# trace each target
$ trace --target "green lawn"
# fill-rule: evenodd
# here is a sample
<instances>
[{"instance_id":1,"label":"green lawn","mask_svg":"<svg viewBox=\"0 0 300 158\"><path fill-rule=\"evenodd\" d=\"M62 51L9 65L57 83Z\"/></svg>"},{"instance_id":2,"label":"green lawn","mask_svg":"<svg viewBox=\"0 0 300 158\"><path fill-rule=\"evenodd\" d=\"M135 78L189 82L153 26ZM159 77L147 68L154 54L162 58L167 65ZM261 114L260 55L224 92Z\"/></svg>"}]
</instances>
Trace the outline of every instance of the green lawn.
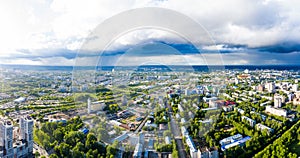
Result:
<instances>
[{"instance_id":1,"label":"green lawn","mask_svg":"<svg viewBox=\"0 0 300 158\"><path fill-rule=\"evenodd\" d=\"M297 156L300 156L300 141L296 141L296 142L290 145L289 148L292 152L297 154Z\"/></svg>"}]
</instances>

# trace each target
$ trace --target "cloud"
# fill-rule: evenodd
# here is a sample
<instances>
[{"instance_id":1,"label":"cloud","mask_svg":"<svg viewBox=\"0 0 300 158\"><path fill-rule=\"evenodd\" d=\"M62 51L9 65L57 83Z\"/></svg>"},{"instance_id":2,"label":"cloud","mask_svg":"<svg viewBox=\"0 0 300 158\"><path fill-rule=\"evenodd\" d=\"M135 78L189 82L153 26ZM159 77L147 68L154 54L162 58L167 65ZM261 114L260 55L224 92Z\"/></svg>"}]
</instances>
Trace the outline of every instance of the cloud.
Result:
<instances>
[{"instance_id":1,"label":"cloud","mask_svg":"<svg viewBox=\"0 0 300 158\"><path fill-rule=\"evenodd\" d=\"M280 43L272 45L265 46L263 47L259 47L255 49L258 49L260 51L266 52L281 53L285 53L300 52L300 43L290 42L282 42L284 43Z\"/></svg>"},{"instance_id":2,"label":"cloud","mask_svg":"<svg viewBox=\"0 0 300 158\"><path fill-rule=\"evenodd\" d=\"M176 0L167 0L163 1L155 0L128 0L124 1L110 0L80 0L76 1L68 0L31 0L24 2L20 0L13 0L9 1L0 1L0 18L3 22L1 23L0 36L1 47L0 48L0 63L8 63L8 59L16 59L10 62L26 60L28 64L30 60L35 64L51 64L51 60L58 58L57 62L72 63L66 61L74 61L77 55L77 51L93 30L104 20L114 15L127 10L142 7L159 7L171 9L187 15L203 26L209 33L217 46L207 45L202 47L200 53L211 57L211 63L215 52L221 52L225 63L231 64L236 63L253 64L261 62L257 64L265 64L274 62L279 63L297 63L296 59L299 59L300 42L300 2L296 0L285 1L275 0L236 0L220 1L216 0L206 1L188 0L184 1ZM149 29L147 30L133 31L114 41L113 43L103 56L110 58L122 56L129 48L134 48L139 45L154 42L159 42L167 45L179 51L181 55L191 59L197 65L197 59L194 55L199 51L189 43L176 35L162 30ZM156 60L155 56L168 56L172 55L175 61L176 53L165 51L166 54L159 53L160 49L156 47L152 51L148 50L135 50L135 56L140 57L147 56ZM94 52L85 57L94 57L99 55L99 52ZM228 62L224 60L230 60L235 62ZM276 53L276 55L270 55L270 53ZM173 59L169 56L168 60ZM141 51L145 53L137 53Z\"/></svg>"},{"instance_id":3,"label":"cloud","mask_svg":"<svg viewBox=\"0 0 300 158\"><path fill-rule=\"evenodd\" d=\"M16 58L31 59L33 60L39 58L47 58L60 57L68 59L72 59L76 58L77 54L77 52L72 50L66 49L43 49L35 50L21 49L16 51L23 53L21 54L13 54L6 58Z\"/></svg>"}]
</instances>

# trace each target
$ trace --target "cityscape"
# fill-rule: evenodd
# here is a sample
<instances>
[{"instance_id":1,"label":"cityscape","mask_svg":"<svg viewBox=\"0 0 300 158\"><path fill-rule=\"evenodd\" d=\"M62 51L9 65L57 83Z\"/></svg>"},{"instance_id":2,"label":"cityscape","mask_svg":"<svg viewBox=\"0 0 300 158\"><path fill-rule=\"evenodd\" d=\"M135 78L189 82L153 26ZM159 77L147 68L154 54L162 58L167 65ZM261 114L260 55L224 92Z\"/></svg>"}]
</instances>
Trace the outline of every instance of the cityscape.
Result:
<instances>
[{"instance_id":1,"label":"cityscape","mask_svg":"<svg viewBox=\"0 0 300 158\"><path fill-rule=\"evenodd\" d=\"M300 0L208 0L26 0L7 0L0 3L0 158L300 158Z\"/></svg>"},{"instance_id":2,"label":"cityscape","mask_svg":"<svg viewBox=\"0 0 300 158\"><path fill-rule=\"evenodd\" d=\"M133 71L128 68L119 68L102 71L85 70L81 73L85 80L78 78L75 82L71 72L64 70L34 70L24 69L16 67L10 68L3 66L1 70L2 74L1 93L1 144L0 156L5 158L16 157L174 157L208 158L225 157L265 157L269 156L284 157L298 157L300 149L299 123L300 109L299 71L291 70L259 69L227 69L212 71L197 71L193 72L177 71L168 71L158 66L146 66L148 71L142 71L145 67ZM94 72L95 80L91 77Z\"/></svg>"}]
</instances>

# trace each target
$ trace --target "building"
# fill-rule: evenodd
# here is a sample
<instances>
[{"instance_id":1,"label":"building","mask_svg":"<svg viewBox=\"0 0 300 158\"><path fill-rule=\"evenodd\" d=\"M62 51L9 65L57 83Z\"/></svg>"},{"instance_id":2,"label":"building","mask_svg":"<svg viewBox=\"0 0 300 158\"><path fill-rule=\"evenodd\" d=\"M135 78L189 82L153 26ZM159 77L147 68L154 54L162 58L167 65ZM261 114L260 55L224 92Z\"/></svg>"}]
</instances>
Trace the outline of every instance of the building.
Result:
<instances>
[{"instance_id":1,"label":"building","mask_svg":"<svg viewBox=\"0 0 300 158\"><path fill-rule=\"evenodd\" d=\"M282 99L280 95L274 95L274 107L276 108L280 108L282 105Z\"/></svg>"},{"instance_id":2,"label":"building","mask_svg":"<svg viewBox=\"0 0 300 158\"><path fill-rule=\"evenodd\" d=\"M298 84L293 84L292 89L292 91L297 92L298 90Z\"/></svg>"},{"instance_id":3,"label":"building","mask_svg":"<svg viewBox=\"0 0 300 158\"><path fill-rule=\"evenodd\" d=\"M256 121L248 117L244 116L241 117L243 121L246 120L252 128L253 127L254 127L256 123Z\"/></svg>"},{"instance_id":4,"label":"building","mask_svg":"<svg viewBox=\"0 0 300 158\"><path fill-rule=\"evenodd\" d=\"M240 146L244 145L246 141L250 140L252 138L249 136L247 136L243 138L244 137L240 134L237 134L223 139L219 142L221 145L221 150L224 151L227 149L228 149L235 146L240 145Z\"/></svg>"},{"instance_id":5,"label":"building","mask_svg":"<svg viewBox=\"0 0 300 158\"><path fill-rule=\"evenodd\" d=\"M186 144L187 144L190 150L190 154L191 158L197 158L198 154L198 152L192 139L187 133L185 136L186 140Z\"/></svg>"},{"instance_id":6,"label":"building","mask_svg":"<svg viewBox=\"0 0 300 158\"><path fill-rule=\"evenodd\" d=\"M141 132L138 138L138 143L136 145L133 155L134 158L141 158L142 156L143 149L144 139L144 134L142 133Z\"/></svg>"},{"instance_id":7,"label":"building","mask_svg":"<svg viewBox=\"0 0 300 158\"><path fill-rule=\"evenodd\" d=\"M272 93L275 92L275 83L271 82L272 83L267 83L266 86L267 91L268 89L268 92Z\"/></svg>"},{"instance_id":8,"label":"building","mask_svg":"<svg viewBox=\"0 0 300 158\"><path fill-rule=\"evenodd\" d=\"M289 101L293 101L294 97L294 94L292 93L287 94L288 97L288 101L291 102Z\"/></svg>"},{"instance_id":9,"label":"building","mask_svg":"<svg viewBox=\"0 0 300 158\"><path fill-rule=\"evenodd\" d=\"M171 144L171 138L168 136L166 136L165 139L165 143L167 144Z\"/></svg>"},{"instance_id":10,"label":"building","mask_svg":"<svg viewBox=\"0 0 300 158\"><path fill-rule=\"evenodd\" d=\"M236 135L231 136L223 139L218 142L223 146L224 145L225 145L229 144L235 141L242 139L244 137L240 134L236 134Z\"/></svg>"},{"instance_id":11,"label":"building","mask_svg":"<svg viewBox=\"0 0 300 158\"><path fill-rule=\"evenodd\" d=\"M87 113L90 114L94 112L101 111L106 107L106 103L105 105L104 101L91 102L90 97L87 101Z\"/></svg>"},{"instance_id":12,"label":"building","mask_svg":"<svg viewBox=\"0 0 300 158\"><path fill-rule=\"evenodd\" d=\"M265 91L264 90L264 86L262 85L258 85L257 90L261 92Z\"/></svg>"},{"instance_id":13,"label":"building","mask_svg":"<svg viewBox=\"0 0 300 158\"><path fill-rule=\"evenodd\" d=\"M239 82L238 78L235 78L235 84L239 84Z\"/></svg>"},{"instance_id":14,"label":"building","mask_svg":"<svg viewBox=\"0 0 300 158\"><path fill-rule=\"evenodd\" d=\"M256 126L256 129L261 130L261 131L266 129L268 132L268 133L272 133L275 131L273 129L260 123L259 122Z\"/></svg>"},{"instance_id":15,"label":"building","mask_svg":"<svg viewBox=\"0 0 300 158\"><path fill-rule=\"evenodd\" d=\"M218 149L215 147L213 147L209 148L206 147L198 149L198 158L219 158L219 156Z\"/></svg>"},{"instance_id":16,"label":"building","mask_svg":"<svg viewBox=\"0 0 300 158\"><path fill-rule=\"evenodd\" d=\"M239 108L235 108L234 107L235 111L238 111L242 116L245 112L245 111Z\"/></svg>"},{"instance_id":17,"label":"building","mask_svg":"<svg viewBox=\"0 0 300 158\"><path fill-rule=\"evenodd\" d=\"M5 120L1 122L0 123L0 157L3 158L12 158L14 157L13 142L13 125L11 121Z\"/></svg>"},{"instance_id":18,"label":"building","mask_svg":"<svg viewBox=\"0 0 300 158\"><path fill-rule=\"evenodd\" d=\"M260 116L263 121L265 121L267 117L267 116L264 115L254 111L251 111L250 114L255 114Z\"/></svg>"},{"instance_id":19,"label":"building","mask_svg":"<svg viewBox=\"0 0 300 158\"><path fill-rule=\"evenodd\" d=\"M278 102L278 107L281 107L282 103L285 103L286 99L286 97L282 95L276 94L274 96L274 105L275 107L275 102Z\"/></svg>"},{"instance_id":20,"label":"building","mask_svg":"<svg viewBox=\"0 0 300 158\"><path fill-rule=\"evenodd\" d=\"M286 117L287 117L287 110L279 108L275 108L271 106L266 106L265 112L279 116Z\"/></svg>"},{"instance_id":21,"label":"building","mask_svg":"<svg viewBox=\"0 0 300 158\"><path fill-rule=\"evenodd\" d=\"M19 132L16 128L14 132L14 129L13 124L11 121L7 120L0 120L0 157L3 158L17 158L28 157L32 157L33 149L33 127L34 123L32 118L28 116L25 117L21 117L20 120L20 125ZM12 134L15 133L16 135Z\"/></svg>"},{"instance_id":22,"label":"building","mask_svg":"<svg viewBox=\"0 0 300 158\"><path fill-rule=\"evenodd\" d=\"M26 142L27 144L28 149L28 153L32 153L33 151L33 128L34 124L33 119L29 116L24 116L26 117L21 117L20 120L20 138L21 140Z\"/></svg>"},{"instance_id":23,"label":"building","mask_svg":"<svg viewBox=\"0 0 300 158\"><path fill-rule=\"evenodd\" d=\"M225 103L225 101L223 100L210 100L209 103L209 107L220 107L224 105Z\"/></svg>"},{"instance_id":24,"label":"building","mask_svg":"<svg viewBox=\"0 0 300 158\"><path fill-rule=\"evenodd\" d=\"M198 158L209 158L209 152L207 148L206 147L198 149Z\"/></svg>"},{"instance_id":25,"label":"building","mask_svg":"<svg viewBox=\"0 0 300 158\"><path fill-rule=\"evenodd\" d=\"M91 102L90 98L88 98L87 103L87 113L90 114L91 112Z\"/></svg>"},{"instance_id":26,"label":"building","mask_svg":"<svg viewBox=\"0 0 300 158\"><path fill-rule=\"evenodd\" d=\"M226 101L224 106L222 106L222 109L226 112L232 111L234 108L236 104L235 102L230 101Z\"/></svg>"}]
</instances>

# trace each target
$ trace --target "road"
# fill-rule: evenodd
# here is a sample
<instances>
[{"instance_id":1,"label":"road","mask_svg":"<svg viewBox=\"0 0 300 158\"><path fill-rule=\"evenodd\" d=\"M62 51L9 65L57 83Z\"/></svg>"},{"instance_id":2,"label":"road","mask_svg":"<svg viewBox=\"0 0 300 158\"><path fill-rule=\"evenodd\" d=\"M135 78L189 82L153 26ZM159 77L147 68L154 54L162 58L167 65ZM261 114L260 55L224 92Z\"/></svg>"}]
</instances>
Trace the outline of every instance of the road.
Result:
<instances>
[{"instance_id":1,"label":"road","mask_svg":"<svg viewBox=\"0 0 300 158\"><path fill-rule=\"evenodd\" d=\"M141 122L139 126L134 133L137 134L139 132L146 122L148 117L148 116L147 114L142 122Z\"/></svg>"},{"instance_id":2,"label":"road","mask_svg":"<svg viewBox=\"0 0 300 158\"><path fill-rule=\"evenodd\" d=\"M187 158L187 156L184 145L183 145L180 129L177 123L174 119L171 110L172 112L172 109L170 105L166 102L165 103L169 109L169 112L168 112L170 120L171 131L175 139L176 144L178 152L180 158Z\"/></svg>"},{"instance_id":3,"label":"road","mask_svg":"<svg viewBox=\"0 0 300 158\"><path fill-rule=\"evenodd\" d=\"M41 147L36 143L34 143L33 146L35 151L37 151L42 155L48 157L49 155L46 150Z\"/></svg>"}]
</instances>

